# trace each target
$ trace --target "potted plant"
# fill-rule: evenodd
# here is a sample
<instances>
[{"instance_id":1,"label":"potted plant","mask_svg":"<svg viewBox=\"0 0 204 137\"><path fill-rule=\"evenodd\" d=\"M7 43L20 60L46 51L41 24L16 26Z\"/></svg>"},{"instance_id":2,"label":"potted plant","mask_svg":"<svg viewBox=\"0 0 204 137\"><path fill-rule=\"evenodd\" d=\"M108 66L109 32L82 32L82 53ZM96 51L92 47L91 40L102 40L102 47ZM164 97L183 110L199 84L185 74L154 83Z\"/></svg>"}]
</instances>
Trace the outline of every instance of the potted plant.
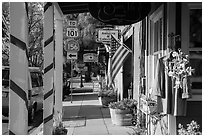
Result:
<instances>
[{"instance_id":1,"label":"potted plant","mask_svg":"<svg viewBox=\"0 0 204 137\"><path fill-rule=\"evenodd\" d=\"M100 102L103 107L108 107L109 103L111 102L115 102L117 99L117 95L115 91L113 89L105 87L105 88L101 90L98 94L98 97Z\"/></svg>"},{"instance_id":2,"label":"potted plant","mask_svg":"<svg viewBox=\"0 0 204 137\"><path fill-rule=\"evenodd\" d=\"M62 115L58 110L57 113L54 117L54 126L52 134L55 135L67 135L68 130L64 127L62 121L61 123L62 117Z\"/></svg>"},{"instance_id":3,"label":"potted plant","mask_svg":"<svg viewBox=\"0 0 204 137\"><path fill-rule=\"evenodd\" d=\"M202 133L200 127L200 126L196 121L192 120L190 124L187 124L186 128L181 124L178 125L178 134L181 135L202 135Z\"/></svg>"},{"instance_id":4,"label":"potted plant","mask_svg":"<svg viewBox=\"0 0 204 137\"><path fill-rule=\"evenodd\" d=\"M109 105L110 112L112 123L115 125L125 126L132 125L133 114L133 110L136 109L137 103L137 101L133 99L124 99L118 102L111 102Z\"/></svg>"},{"instance_id":5,"label":"potted plant","mask_svg":"<svg viewBox=\"0 0 204 137\"><path fill-rule=\"evenodd\" d=\"M67 135L67 130L63 125L61 121L58 126L55 126L53 131L53 135Z\"/></svg>"}]
</instances>

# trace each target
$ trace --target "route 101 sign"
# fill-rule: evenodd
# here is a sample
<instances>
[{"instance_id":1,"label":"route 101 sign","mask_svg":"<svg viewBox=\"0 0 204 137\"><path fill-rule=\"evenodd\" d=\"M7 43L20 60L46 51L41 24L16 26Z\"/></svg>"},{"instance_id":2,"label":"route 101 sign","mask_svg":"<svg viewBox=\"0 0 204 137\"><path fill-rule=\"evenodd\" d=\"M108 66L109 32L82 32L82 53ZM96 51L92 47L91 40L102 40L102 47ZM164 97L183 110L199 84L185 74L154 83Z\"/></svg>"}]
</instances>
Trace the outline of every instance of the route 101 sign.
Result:
<instances>
[{"instance_id":1,"label":"route 101 sign","mask_svg":"<svg viewBox=\"0 0 204 137\"><path fill-rule=\"evenodd\" d=\"M78 28L67 28L67 34L66 32L67 37L71 38L75 38L79 36L79 33Z\"/></svg>"}]
</instances>

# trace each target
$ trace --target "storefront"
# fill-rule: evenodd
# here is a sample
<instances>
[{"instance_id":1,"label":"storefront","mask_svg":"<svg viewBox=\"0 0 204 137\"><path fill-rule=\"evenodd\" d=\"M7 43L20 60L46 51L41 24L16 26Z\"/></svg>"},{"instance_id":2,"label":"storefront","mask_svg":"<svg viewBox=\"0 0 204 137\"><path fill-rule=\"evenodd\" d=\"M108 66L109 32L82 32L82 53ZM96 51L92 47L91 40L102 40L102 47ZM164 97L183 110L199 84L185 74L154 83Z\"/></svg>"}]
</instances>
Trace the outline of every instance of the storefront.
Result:
<instances>
[{"instance_id":1,"label":"storefront","mask_svg":"<svg viewBox=\"0 0 204 137\"><path fill-rule=\"evenodd\" d=\"M194 119L202 127L202 53L202 28L202 3L154 3L148 16L141 22L133 24L123 29L123 42L132 47L133 53L131 58L125 63L132 62L133 66L129 63L129 68L123 69L123 78L133 82L133 98L137 99L139 103L139 112L143 114L143 118L146 123L145 127L147 128L148 134L178 134L178 126L180 122L183 125L189 124ZM186 90L189 94L185 97L180 94L184 89L183 87L182 91L177 91L174 84L175 84L170 77L165 74L165 64L163 58L167 59L173 51L178 51L179 48L185 54L189 56L190 66L195 70L192 76L191 75L186 84L187 88ZM125 74L132 71L132 76L124 75ZM128 83L124 83L124 90L127 94L125 87ZM148 104L154 105L151 108ZM123 92L124 97L127 96ZM161 90L159 94L157 92Z\"/></svg>"}]
</instances>

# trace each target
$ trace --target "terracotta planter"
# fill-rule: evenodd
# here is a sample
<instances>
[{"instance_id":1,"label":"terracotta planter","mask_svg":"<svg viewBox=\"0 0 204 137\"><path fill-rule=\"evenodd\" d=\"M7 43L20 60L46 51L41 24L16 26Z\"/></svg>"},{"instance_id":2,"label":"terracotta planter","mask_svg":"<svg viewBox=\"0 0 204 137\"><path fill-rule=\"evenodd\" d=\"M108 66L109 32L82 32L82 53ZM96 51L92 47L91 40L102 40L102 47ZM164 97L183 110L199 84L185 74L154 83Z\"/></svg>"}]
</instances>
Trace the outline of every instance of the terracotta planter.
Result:
<instances>
[{"instance_id":1,"label":"terracotta planter","mask_svg":"<svg viewBox=\"0 0 204 137\"><path fill-rule=\"evenodd\" d=\"M109 103L111 102L115 102L116 100L116 98L108 97L99 97L100 104L104 107L108 107Z\"/></svg>"},{"instance_id":2,"label":"terracotta planter","mask_svg":"<svg viewBox=\"0 0 204 137\"><path fill-rule=\"evenodd\" d=\"M115 109L110 108L110 112L112 123L112 124L122 126L128 126L132 125L132 112L131 110L127 110Z\"/></svg>"}]
</instances>

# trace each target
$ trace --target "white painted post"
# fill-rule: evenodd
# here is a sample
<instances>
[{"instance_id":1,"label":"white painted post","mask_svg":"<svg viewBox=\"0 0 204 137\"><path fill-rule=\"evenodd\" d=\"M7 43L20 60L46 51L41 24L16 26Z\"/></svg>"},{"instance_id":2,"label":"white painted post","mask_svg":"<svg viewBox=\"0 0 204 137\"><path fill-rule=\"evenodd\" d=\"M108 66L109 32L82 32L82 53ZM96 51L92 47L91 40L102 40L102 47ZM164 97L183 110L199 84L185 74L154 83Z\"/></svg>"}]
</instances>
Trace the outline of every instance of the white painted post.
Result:
<instances>
[{"instance_id":1,"label":"white painted post","mask_svg":"<svg viewBox=\"0 0 204 137\"><path fill-rule=\"evenodd\" d=\"M52 134L53 126L53 122L54 96L55 89L54 86L54 68L55 64L54 55L54 31L54 8L53 3L49 2L46 2L44 6L44 22L43 26L44 30L44 54L44 77L43 81L44 85L44 91L43 110L43 122L44 124L43 129L43 133L44 135L48 135Z\"/></svg>"},{"instance_id":2,"label":"white painted post","mask_svg":"<svg viewBox=\"0 0 204 137\"><path fill-rule=\"evenodd\" d=\"M73 99L72 93L73 95L73 60L71 58L71 82L70 80L71 84L70 82L71 86L70 84L71 96L71 104Z\"/></svg>"},{"instance_id":3,"label":"white painted post","mask_svg":"<svg viewBox=\"0 0 204 137\"><path fill-rule=\"evenodd\" d=\"M10 5L10 39L11 43L10 50L10 79L9 100L9 134L12 135L24 135L28 134L28 73L28 59L26 53L28 42L28 32L26 4L23 2L11 2Z\"/></svg>"},{"instance_id":4,"label":"white painted post","mask_svg":"<svg viewBox=\"0 0 204 137\"><path fill-rule=\"evenodd\" d=\"M56 90L55 91L55 100L54 113L54 117L58 116L59 114L62 115L62 96L63 88L62 90L63 84L62 86L63 80L62 76L63 72L63 13L62 13L60 8L58 4L56 3L54 3L54 9L55 33L55 68L55 77L54 86ZM61 121L57 121L59 122L63 121L62 120L63 119L58 119ZM54 123L58 125L60 123Z\"/></svg>"}]
</instances>

